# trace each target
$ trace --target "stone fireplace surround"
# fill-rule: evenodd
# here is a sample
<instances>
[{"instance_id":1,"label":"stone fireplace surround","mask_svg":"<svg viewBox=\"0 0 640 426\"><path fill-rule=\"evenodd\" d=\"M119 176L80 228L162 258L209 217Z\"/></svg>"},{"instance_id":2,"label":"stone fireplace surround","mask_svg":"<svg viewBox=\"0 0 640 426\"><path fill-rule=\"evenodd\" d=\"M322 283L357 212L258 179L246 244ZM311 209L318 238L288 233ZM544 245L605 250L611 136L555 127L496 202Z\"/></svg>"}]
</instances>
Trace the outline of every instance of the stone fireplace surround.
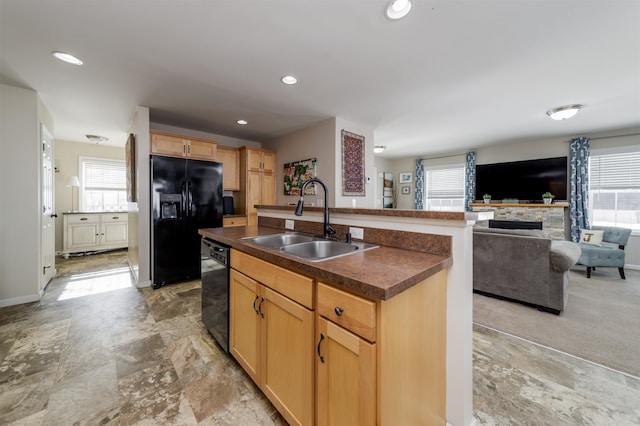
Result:
<instances>
[{"instance_id":1,"label":"stone fireplace surround","mask_svg":"<svg viewBox=\"0 0 640 426\"><path fill-rule=\"evenodd\" d=\"M569 234L567 229L569 222L568 217L568 203L544 204L511 204L493 203L489 204L475 203L470 203L473 212L480 212L489 211L494 212L494 220L511 221L542 222L542 231L550 238L554 240L566 240ZM478 221L475 226L480 227L489 227L489 220L484 221Z\"/></svg>"}]
</instances>

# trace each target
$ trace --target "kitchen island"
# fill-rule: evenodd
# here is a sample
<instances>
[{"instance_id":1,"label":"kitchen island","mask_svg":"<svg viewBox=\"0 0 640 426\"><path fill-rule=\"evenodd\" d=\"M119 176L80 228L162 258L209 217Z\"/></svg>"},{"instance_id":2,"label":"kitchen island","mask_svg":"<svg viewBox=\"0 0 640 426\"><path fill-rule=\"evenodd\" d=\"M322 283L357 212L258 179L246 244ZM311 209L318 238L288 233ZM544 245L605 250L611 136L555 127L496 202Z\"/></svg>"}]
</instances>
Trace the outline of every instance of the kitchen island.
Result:
<instances>
[{"instance_id":1,"label":"kitchen island","mask_svg":"<svg viewBox=\"0 0 640 426\"><path fill-rule=\"evenodd\" d=\"M472 217L459 213L354 209L332 209L332 223L339 237L355 226L364 230L364 242L378 244L379 248L320 262L311 262L274 250L264 248L243 238L282 232L293 221L295 231L316 234L322 233L321 209L308 208L303 218L293 216L293 207L259 206L259 226L200 230L201 235L232 247L231 260L231 346L233 355L291 424L331 424L348 419L353 424L471 424L471 300L470 251ZM456 317L451 323L451 306ZM461 277L466 282L458 286Z\"/></svg>"}]
</instances>

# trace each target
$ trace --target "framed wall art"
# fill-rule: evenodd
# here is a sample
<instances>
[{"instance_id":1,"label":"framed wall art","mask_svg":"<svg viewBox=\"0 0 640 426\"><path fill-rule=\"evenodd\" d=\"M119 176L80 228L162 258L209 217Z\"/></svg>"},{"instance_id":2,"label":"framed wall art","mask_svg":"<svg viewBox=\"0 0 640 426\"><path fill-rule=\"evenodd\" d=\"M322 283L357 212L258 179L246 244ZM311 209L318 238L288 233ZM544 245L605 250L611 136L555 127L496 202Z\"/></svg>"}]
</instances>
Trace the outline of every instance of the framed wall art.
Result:
<instances>
[{"instance_id":1,"label":"framed wall art","mask_svg":"<svg viewBox=\"0 0 640 426\"><path fill-rule=\"evenodd\" d=\"M284 195L295 195L299 196L303 185L309 179L316 177L317 171L317 159L313 158L284 164ZM311 184L306 189L304 195L315 195L316 191L315 184Z\"/></svg>"},{"instance_id":2,"label":"framed wall art","mask_svg":"<svg viewBox=\"0 0 640 426\"><path fill-rule=\"evenodd\" d=\"M403 186L402 189L402 194L410 194L410 187L408 186Z\"/></svg>"},{"instance_id":3,"label":"framed wall art","mask_svg":"<svg viewBox=\"0 0 640 426\"><path fill-rule=\"evenodd\" d=\"M402 172L400 173L399 174L399 182L400 184L407 183L411 183L412 181L412 173L410 172Z\"/></svg>"},{"instance_id":4,"label":"framed wall art","mask_svg":"<svg viewBox=\"0 0 640 426\"><path fill-rule=\"evenodd\" d=\"M343 189L342 196L365 196L365 137L341 130L342 150L342 185Z\"/></svg>"}]
</instances>

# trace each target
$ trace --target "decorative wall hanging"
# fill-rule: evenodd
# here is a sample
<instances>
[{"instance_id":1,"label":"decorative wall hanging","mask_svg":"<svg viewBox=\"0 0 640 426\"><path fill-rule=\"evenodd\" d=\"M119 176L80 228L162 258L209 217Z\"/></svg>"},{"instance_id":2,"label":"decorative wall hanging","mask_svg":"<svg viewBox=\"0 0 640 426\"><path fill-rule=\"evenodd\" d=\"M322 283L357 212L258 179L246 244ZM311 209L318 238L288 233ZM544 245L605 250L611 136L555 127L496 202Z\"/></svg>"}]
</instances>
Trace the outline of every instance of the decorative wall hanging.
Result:
<instances>
[{"instance_id":1,"label":"decorative wall hanging","mask_svg":"<svg viewBox=\"0 0 640 426\"><path fill-rule=\"evenodd\" d=\"M136 149L135 145L136 141L134 134L130 134L125 146L126 164L126 187L127 201L132 202L138 202L138 197L136 177Z\"/></svg>"},{"instance_id":2,"label":"decorative wall hanging","mask_svg":"<svg viewBox=\"0 0 640 426\"><path fill-rule=\"evenodd\" d=\"M400 173L399 174L399 182L400 184L407 183L411 183L412 181L412 173L408 172L402 172Z\"/></svg>"},{"instance_id":3,"label":"decorative wall hanging","mask_svg":"<svg viewBox=\"0 0 640 426\"><path fill-rule=\"evenodd\" d=\"M303 184L310 179L316 177L317 169L317 159L313 158L284 164L284 195L299 195ZM310 184L306 189L304 195L315 195L316 191L315 184Z\"/></svg>"},{"instance_id":4,"label":"decorative wall hanging","mask_svg":"<svg viewBox=\"0 0 640 426\"><path fill-rule=\"evenodd\" d=\"M343 196L365 196L365 137L342 130L341 134L342 144L342 178Z\"/></svg>"}]
</instances>

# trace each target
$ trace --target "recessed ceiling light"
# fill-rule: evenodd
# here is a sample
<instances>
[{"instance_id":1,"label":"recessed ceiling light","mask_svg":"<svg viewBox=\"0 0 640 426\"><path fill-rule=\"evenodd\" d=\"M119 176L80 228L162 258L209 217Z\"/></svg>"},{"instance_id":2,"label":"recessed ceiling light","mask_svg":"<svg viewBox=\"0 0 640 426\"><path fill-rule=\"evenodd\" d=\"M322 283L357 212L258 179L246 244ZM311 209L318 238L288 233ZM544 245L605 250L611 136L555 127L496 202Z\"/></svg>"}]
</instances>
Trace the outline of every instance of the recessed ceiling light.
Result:
<instances>
[{"instance_id":1,"label":"recessed ceiling light","mask_svg":"<svg viewBox=\"0 0 640 426\"><path fill-rule=\"evenodd\" d=\"M108 138L103 136L97 135L96 135L89 134L85 135L87 139L97 143L100 142L104 142L109 140Z\"/></svg>"},{"instance_id":2,"label":"recessed ceiling light","mask_svg":"<svg viewBox=\"0 0 640 426\"><path fill-rule=\"evenodd\" d=\"M389 19L395 20L400 19L407 15L411 9L412 5L410 0L393 0L389 5L386 10L386 14Z\"/></svg>"},{"instance_id":3,"label":"recessed ceiling light","mask_svg":"<svg viewBox=\"0 0 640 426\"><path fill-rule=\"evenodd\" d=\"M281 81L285 84L289 85L293 85L297 83L297 81L298 81L296 77L290 75L286 75L281 78Z\"/></svg>"},{"instance_id":4,"label":"recessed ceiling light","mask_svg":"<svg viewBox=\"0 0 640 426\"><path fill-rule=\"evenodd\" d=\"M555 120L564 120L575 116L584 105L576 104L569 105L563 106L549 110L546 114L551 118Z\"/></svg>"},{"instance_id":5,"label":"recessed ceiling light","mask_svg":"<svg viewBox=\"0 0 640 426\"><path fill-rule=\"evenodd\" d=\"M51 53L54 57L65 62L76 65L82 65L83 61L76 57L70 54L58 51L55 51Z\"/></svg>"},{"instance_id":6,"label":"recessed ceiling light","mask_svg":"<svg viewBox=\"0 0 640 426\"><path fill-rule=\"evenodd\" d=\"M386 146L382 146L378 145L379 146L374 146L373 151L375 153L379 153L377 154L384 152L386 148Z\"/></svg>"},{"instance_id":7,"label":"recessed ceiling light","mask_svg":"<svg viewBox=\"0 0 640 426\"><path fill-rule=\"evenodd\" d=\"M248 123L247 121L243 119L240 119L235 122L239 125L247 125Z\"/></svg>"}]
</instances>

